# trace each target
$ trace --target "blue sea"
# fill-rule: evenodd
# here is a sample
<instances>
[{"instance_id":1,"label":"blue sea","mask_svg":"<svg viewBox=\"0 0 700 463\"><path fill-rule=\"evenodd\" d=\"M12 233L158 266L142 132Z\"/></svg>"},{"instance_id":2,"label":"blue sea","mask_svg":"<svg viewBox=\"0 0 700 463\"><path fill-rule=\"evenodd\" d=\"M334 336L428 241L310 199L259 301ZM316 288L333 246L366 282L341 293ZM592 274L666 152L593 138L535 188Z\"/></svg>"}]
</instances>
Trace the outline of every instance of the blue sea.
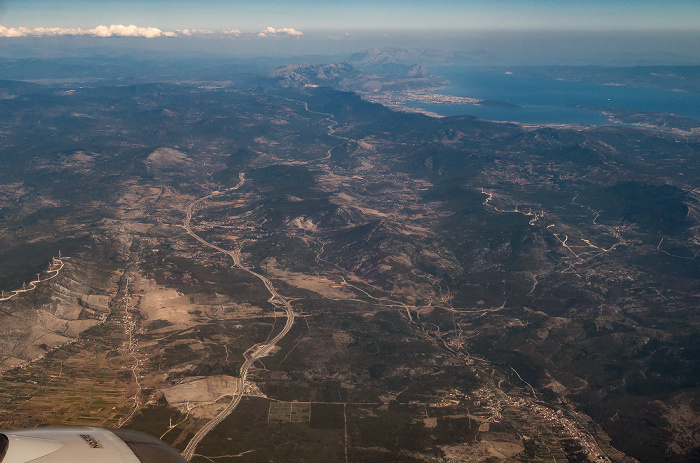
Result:
<instances>
[{"instance_id":1,"label":"blue sea","mask_svg":"<svg viewBox=\"0 0 700 463\"><path fill-rule=\"evenodd\" d=\"M571 81L566 81L517 75L517 70L510 74L477 68L452 68L444 67L430 70L450 81L450 85L437 93L504 102L522 106L518 108L454 104L427 104L406 102L407 106L417 107L447 116L470 115L489 120L544 124L567 124L600 125L610 122L598 112L574 106L622 108L668 113L700 120L700 94L666 90L605 85Z\"/></svg>"}]
</instances>

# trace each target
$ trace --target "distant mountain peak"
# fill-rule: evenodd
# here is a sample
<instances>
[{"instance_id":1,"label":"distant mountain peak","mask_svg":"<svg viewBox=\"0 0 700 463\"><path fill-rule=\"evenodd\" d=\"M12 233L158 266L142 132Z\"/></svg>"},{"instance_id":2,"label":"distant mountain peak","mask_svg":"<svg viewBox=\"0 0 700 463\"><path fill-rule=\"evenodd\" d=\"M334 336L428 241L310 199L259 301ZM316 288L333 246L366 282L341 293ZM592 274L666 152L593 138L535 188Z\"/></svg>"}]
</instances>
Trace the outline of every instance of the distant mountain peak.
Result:
<instances>
[{"instance_id":1,"label":"distant mountain peak","mask_svg":"<svg viewBox=\"0 0 700 463\"><path fill-rule=\"evenodd\" d=\"M423 49L376 48L374 48L352 54L347 60L354 63L379 64L413 64L417 62L425 62L442 61L451 55L451 53L439 50Z\"/></svg>"},{"instance_id":2,"label":"distant mountain peak","mask_svg":"<svg viewBox=\"0 0 700 463\"><path fill-rule=\"evenodd\" d=\"M421 87L432 84L428 70L422 66L416 64L409 66L398 64L385 64L376 69L362 69L346 61L336 63L317 65L311 65L307 64L283 66L267 73L268 77L279 81L282 85L298 87L305 86L328 86L346 91L377 91L384 87L397 87L406 88Z\"/></svg>"}]
</instances>

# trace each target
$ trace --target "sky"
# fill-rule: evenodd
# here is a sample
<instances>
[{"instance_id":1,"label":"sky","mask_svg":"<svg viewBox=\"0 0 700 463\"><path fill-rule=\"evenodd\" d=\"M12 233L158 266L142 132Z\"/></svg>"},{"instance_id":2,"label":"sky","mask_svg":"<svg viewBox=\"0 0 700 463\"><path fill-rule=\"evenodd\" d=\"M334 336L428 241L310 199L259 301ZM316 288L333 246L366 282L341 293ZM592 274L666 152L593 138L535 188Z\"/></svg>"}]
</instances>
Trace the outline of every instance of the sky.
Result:
<instances>
[{"instance_id":1,"label":"sky","mask_svg":"<svg viewBox=\"0 0 700 463\"><path fill-rule=\"evenodd\" d=\"M641 64L700 64L700 0L277 0L0 0L0 56L82 46L89 40L103 47L143 47L151 49L270 56L350 53L369 48L391 47L486 51L490 61L486 64L524 62L558 64L620 63ZM146 38L150 40L108 40L123 37ZM39 39L48 36L52 41Z\"/></svg>"},{"instance_id":2,"label":"sky","mask_svg":"<svg viewBox=\"0 0 700 463\"><path fill-rule=\"evenodd\" d=\"M270 27L275 29L293 29L297 31L334 31L340 33L359 31L398 31L521 30L700 30L700 0L386 0L382 1L358 0L258 0L118 0L106 1L84 0L0 0L0 24L6 28L57 28L90 30L100 26L123 25L157 29L163 32L198 29L215 31L230 30L258 34Z\"/></svg>"}]
</instances>

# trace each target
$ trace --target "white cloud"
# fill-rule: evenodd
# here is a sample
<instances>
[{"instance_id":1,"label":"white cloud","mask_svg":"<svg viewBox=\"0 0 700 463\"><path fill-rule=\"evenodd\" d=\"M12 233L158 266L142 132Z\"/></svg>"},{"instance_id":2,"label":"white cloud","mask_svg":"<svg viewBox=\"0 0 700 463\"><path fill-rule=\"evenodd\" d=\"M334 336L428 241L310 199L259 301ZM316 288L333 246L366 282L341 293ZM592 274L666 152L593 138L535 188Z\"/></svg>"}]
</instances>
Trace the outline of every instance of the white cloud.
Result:
<instances>
[{"instance_id":1,"label":"white cloud","mask_svg":"<svg viewBox=\"0 0 700 463\"><path fill-rule=\"evenodd\" d=\"M279 35L283 34L292 37L300 38L299 37L303 36L303 33L293 28L284 28L276 29L272 27L268 27L259 33L258 32L258 37L264 38L266 37Z\"/></svg>"},{"instance_id":2,"label":"white cloud","mask_svg":"<svg viewBox=\"0 0 700 463\"><path fill-rule=\"evenodd\" d=\"M191 35L200 36L210 35L214 35L216 33L215 32L211 30L199 29L191 29L190 31Z\"/></svg>"},{"instance_id":3,"label":"white cloud","mask_svg":"<svg viewBox=\"0 0 700 463\"><path fill-rule=\"evenodd\" d=\"M0 25L0 36L5 37L19 37L26 36L29 29L21 27L19 28L9 28Z\"/></svg>"},{"instance_id":4,"label":"white cloud","mask_svg":"<svg viewBox=\"0 0 700 463\"><path fill-rule=\"evenodd\" d=\"M72 28L59 28L57 27L45 28L40 27L32 29L24 27L7 27L0 25L0 37L22 37L71 36L119 37L136 37L153 38L165 36L170 38L177 35L172 32L164 32L157 28L153 27L141 27L134 25L112 25L108 26L100 25L92 29Z\"/></svg>"},{"instance_id":5,"label":"white cloud","mask_svg":"<svg viewBox=\"0 0 700 463\"><path fill-rule=\"evenodd\" d=\"M46 28L40 27L32 29L24 27L7 27L0 25L0 38L21 37L45 37L68 36L88 36L105 38L112 37L132 37L151 38L166 37L170 38L179 37L202 37L206 36L237 37L243 33L238 29L226 29L218 31L203 29L178 29L174 31L166 31L153 27L142 27L134 25L112 25L108 26L100 25L94 28L87 29L79 28L64 28L54 27ZM295 37L303 35L300 31L290 28L284 28L280 29L268 28L265 32L271 35L284 34Z\"/></svg>"},{"instance_id":6,"label":"white cloud","mask_svg":"<svg viewBox=\"0 0 700 463\"><path fill-rule=\"evenodd\" d=\"M162 36L164 34L160 29L152 27L140 27L133 25L126 26L122 25L112 25L108 27L100 25L94 29L87 30L87 35L94 35L100 37L111 37L115 36L120 37L138 37L153 38Z\"/></svg>"}]
</instances>

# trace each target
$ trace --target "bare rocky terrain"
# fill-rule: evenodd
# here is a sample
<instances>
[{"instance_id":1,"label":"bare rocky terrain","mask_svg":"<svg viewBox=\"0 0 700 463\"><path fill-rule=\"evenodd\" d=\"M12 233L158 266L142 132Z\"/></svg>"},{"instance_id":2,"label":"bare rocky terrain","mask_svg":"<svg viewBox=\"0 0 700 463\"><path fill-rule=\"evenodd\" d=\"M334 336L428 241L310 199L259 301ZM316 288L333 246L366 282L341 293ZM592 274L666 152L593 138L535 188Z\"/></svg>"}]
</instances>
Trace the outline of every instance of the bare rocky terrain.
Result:
<instances>
[{"instance_id":1,"label":"bare rocky terrain","mask_svg":"<svg viewBox=\"0 0 700 463\"><path fill-rule=\"evenodd\" d=\"M5 302L4 306L12 308L4 312L0 344L0 349L3 353L0 368L4 370L26 364L42 357L45 353L76 340L82 332L103 322L109 312L110 291L116 287L115 275L93 267L87 262L66 258L60 261L60 269L55 272L46 272L38 276L52 279L31 284L26 288L37 287L18 294ZM59 268L58 262L54 268Z\"/></svg>"}]
</instances>

